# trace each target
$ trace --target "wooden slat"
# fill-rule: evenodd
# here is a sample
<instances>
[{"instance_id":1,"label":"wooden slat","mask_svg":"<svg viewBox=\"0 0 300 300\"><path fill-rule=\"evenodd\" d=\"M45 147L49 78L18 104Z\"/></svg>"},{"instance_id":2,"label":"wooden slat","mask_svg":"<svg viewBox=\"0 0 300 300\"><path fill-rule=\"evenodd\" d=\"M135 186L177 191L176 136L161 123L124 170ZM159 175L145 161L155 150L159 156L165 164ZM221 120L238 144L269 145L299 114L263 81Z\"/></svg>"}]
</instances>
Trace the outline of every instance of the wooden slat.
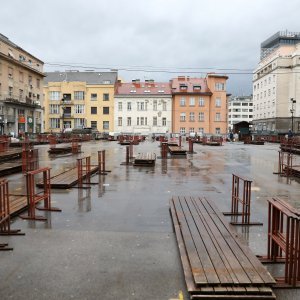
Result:
<instances>
[{"instance_id":1,"label":"wooden slat","mask_svg":"<svg viewBox=\"0 0 300 300\"><path fill-rule=\"evenodd\" d=\"M188 292L192 292L201 291L196 286L194 282L193 277L187 255L181 232L179 223L177 218L173 201L170 201L170 210L173 221L175 233L176 233L176 237L180 253L180 256L184 273L185 280Z\"/></svg>"},{"instance_id":2,"label":"wooden slat","mask_svg":"<svg viewBox=\"0 0 300 300\"><path fill-rule=\"evenodd\" d=\"M195 246L197 251L198 258L200 259L203 270L207 279L206 284L212 285L216 285L221 283L221 282L217 274L214 266L211 260L205 244L204 243L195 224L194 220L190 217L190 213L186 204L185 201L180 201L181 207L182 208L176 207L176 209L182 209L182 212L185 217L185 220L189 229ZM222 275L222 279L228 282L227 278ZM179 219L181 224L183 225L184 221L183 219ZM194 275L195 282L197 284L199 284L196 279ZM189 255L189 249L187 248L188 257ZM192 266L192 272L194 273Z\"/></svg>"},{"instance_id":3,"label":"wooden slat","mask_svg":"<svg viewBox=\"0 0 300 300\"><path fill-rule=\"evenodd\" d=\"M206 238L207 247L210 249L209 254L213 262L218 273L226 274L226 280L222 281L224 283L229 282L227 283L238 284L240 280L244 282L249 280L244 271L240 268L240 264L235 258L235 257L230 255L226 255L226 243L218 232L213 233L213 228L211 219L205 211L205 210L200 209L192 200L189 205L191 213L194 215L194 219L202 236ZM202 229L198 219L202 219Z\"/></svg>"},{"instance_id":4,"label":"wooden slat","mask_svg":"<svg viewBox=\"0 0 300 300\"><path fill-rule=\"evenodd\" d=\"M206 202L214 211L223 225L228 231L231 235L233 239L237 240L237 246L241 249L244 254L244 257L249 260L252 266L256 271L259 275L265 284L272 285L276 283L274 279L267 270L249 248L249 247L244 244L237 236L236 234L232 234L229 225L227 221L222 214L211 201L208 201L204 198Z\"/></svg>"},{"instance_id":5,"label":"wooden slat","mask_svg":"<svg viewBox=\"0 0 300 300\"><path fill-rule=\"evenodd\" d=\"M179 201L175 201L174 204L178 221L181 227L181 230L185 246L187 250L189 262L190 262L192 273L196 284L202 285L206 285L207 283L207 279L204 271L203 266L198 256L197 250L196 248L193 240L184 217Z\"/></svg>"}]
</instances>

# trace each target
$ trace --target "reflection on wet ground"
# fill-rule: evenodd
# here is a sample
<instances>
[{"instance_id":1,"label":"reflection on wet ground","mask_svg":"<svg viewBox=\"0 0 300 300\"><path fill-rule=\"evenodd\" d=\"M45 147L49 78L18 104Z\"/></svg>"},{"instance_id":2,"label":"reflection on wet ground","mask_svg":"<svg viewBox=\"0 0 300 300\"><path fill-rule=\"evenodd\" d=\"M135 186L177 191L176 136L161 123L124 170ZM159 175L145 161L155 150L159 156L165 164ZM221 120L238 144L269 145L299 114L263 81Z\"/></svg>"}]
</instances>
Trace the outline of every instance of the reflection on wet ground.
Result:
<instances>
[{"instance_id":1,"label":"reflection on wet ground","mask_svg":"<svg viewBox=\"0 0 300 300\"><path fill-rule=\"evenodd\" d=\"M276 170L279 146L275 143L262 146L228 143L221 147L211 147L194 144L194 154L188 154L186 158L157 159L155 167L150 168L121 165L125 160L126 149L115 142L97 141L82 144L83 153L76 156L68 155L49 160L47 145L39 146L40 167L49 166L53 175L76 166L76 157L91 155L92 162L97 163L97 150L106 150L106 169L112 171L105 176L94 175L91 180L94 184L85 189L52 190L52 204L62 209L62 213L45 213L49 219L46 223L15 220L13 225L26 233L26 237L1 237L1 241L8 241L14 248L13 253L0 253L0 299L7 299L155 299L169 299L178 296L179 290L186 291L177 247L169 213L169 199L174 195L204 196L215 202L221 211L229 211L230 203L232 173L246 176L252 180L252 220L264 222L264 226L236 227L255 254L265 254L267 247L267 198L271 196L280 196L296 207L300 207L299 198L299 183L273 174ZM157 142L146 142L134 147L134 154L152 151L160 157L160 149ZM9 176L10 191L16 190L22 193L25 186L25 177L21 174ZM300 299L300 291L290 290L284 292L275 290L279 299Z\"/></svg>"}]
</instances>

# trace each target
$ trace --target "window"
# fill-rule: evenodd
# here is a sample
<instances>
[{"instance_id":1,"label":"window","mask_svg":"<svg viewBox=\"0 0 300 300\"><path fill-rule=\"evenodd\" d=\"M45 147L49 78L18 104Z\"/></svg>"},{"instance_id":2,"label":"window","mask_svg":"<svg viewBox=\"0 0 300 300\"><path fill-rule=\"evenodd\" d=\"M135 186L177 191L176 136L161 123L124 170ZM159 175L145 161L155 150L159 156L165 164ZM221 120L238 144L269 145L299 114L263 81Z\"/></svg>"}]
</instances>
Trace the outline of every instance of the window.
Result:
<instances>
[{"instance_id":1,"label":"window","mask_svg":"<svg viewBox=\"0 0 300 300\"><path fill-rule=\"evenodd\" d=\"M91 107L91 114L97 114L97 107Z\"/></svg>"},{"instance_id":2,"label":"window","mask_svg":"<svg viewBox=\"0 0 300 300\"><path fill-rule=\"evenodd\" d=\"M23 98L23 90L21 89L19 89L19 100L22 100Z\"/></svg>"},{"instance_id":3,"label":"window","mask_svg":"<svg viewBox=\"0 0 300 300\"><path fill-rule=\"evenodd\" d=\"M96 101L97 99L97 93L91 93L91 101Z\"/></svg>"},{"instance_id":4,"label":"window","mask_svg":"<svg viewBox=\"0 0 300 300\"><path fill-rule=\"evenodd\" d=\"M32 85L32 76L29 75L28 78L28 83L31 87Z\"/></svg>"},{"instance_id":5,"label":"window","mask_svg":"<svg viewBox=\"0 0 300 300\"><path fill-rule=\"evenodd\" d=\"M93 129L97 129L97 121L91 121L91 128Z\"/></svg>"},{"instance_id":6,"label":"window","mask_svg":"<svg viewBox=\"0 0 300 300\"><path fill-rule=\"evenodd\" d=\"M50 118L50 128L55 128L53 129L60 128L60 119L58 118Z\"/></svg>"},{"instance_id":7,"label":"window","mask_svg":"<svg viewBox=\"0 0 300 300\"><path fill-rule=\"evenodd\" d=\"M74 99L77 100L84 100L84 91L75 91L74 94Z\"/></svg>"},{"instance_id":8,"label":"window","mask_svg":"<svg viewBox=\"0 0 300 300\"><path fill-rule=\"evenodd\" d=\"M189 115L190 121L194 122L192 121L195 121L195 117L194 112L190 112L190 117Z\"/></svg>"},{"instance_id":9,"label":"window","mask_svg":"<svg viewBox=\"0 0 300 300\"><path fill-rule=\"evenodd\" d=\"M180 102L180 106L185 106L185 97L181 97Z\"/></svg>"},{"instance_id":10,"label":"window","mask_svg":"<svg viewBox=\"0 0 300 300\"><path fill-rule=\"evenodd\" d=\"M141 125L145 125L144 121L144 117L139 118L141 119Z\"/></svg>"},{"instance_id":11,"label":"window","mask_svg":"<svg viewBox=\"0 0 300 300\"><path fill-rule=\"evenodd\" d=\"M225 84L223 83L215 83L215 90L218 91L224 91L225 89Z\"/></svg>"},{"instance_id":12,"label":"window","mask_svg":"<svg viewBox=\"0 0 300 300\"><path fill-rule=\"evenodd\" d=\"M195 132L194 128L189 128L189 133L194 133Z\"/></svg>"},{"instance_id":13,"label":"window","mask_svg":"<svg viewBox=\"0 0 300 300\"><path fill-rule=\"evenodd\" d=\"M157 126L157 117L153 117L153 126Z\"/></svg>"},{"instance_id":14,"label":"window","mask_svg":"<svg viewBox=\"0 0 300 300\"><path fill-rule=\"evenodd\" d=\"M109 121L103 121L103 129L105 130L109 129Z\"/></svg>"},{"instance_id":15,"label":"window","mask_svg":"<svg viewBox=\"0 0 300 300\"><path fill-rule=\"evenodd\" d=\"M109 107L103 107L103 114L108 115L109 113Z\"/></svg>"},{"instance_id":16,"label":"window","mask_svg":"<svg viewBox=\"0 0 300 300\"><path fill-rule=\"evenodd\" d=\"M190 107L191 106L195 106L195 98L194 97L190 97L189 102Z\"/></svg>"},{"instance_id":17,"label":"window","mask_svg":"<svg viewBox=\"0 0 300 300\"><path fill-rule=\"evenodd\" d=\"M139 123L140 118L138 116L137 119L137 125L140 125L140 121Z\"/></svg>"},{"instance_id":18,"label":"window","mask_svg":"<svg viewBox=\"0 0 300 300\"><path fill-rule=\"evenodd\" d=\"M12 67L8 67L8 78L13 78L13 68Z\"/></svg>"},{"instance_id":19,"label":"window","mask_svg":"<svg viewBox=\"0 0 300 300\"><path fill-rule=\"evenodd\" d=\"M59 106L58 104L50 104L49 110L50 112L48 113L53 114L59 114L60 111Z\"/></svg>"},{"instance_id":20,"label":"window","mask_svg":"<svg viewBox=\"0 0 300 300\"><path fill-rule=\"evenodd\" d=\"M122 102L118 102L118 111L122 111Z\"/></svg>"},{"instance_id":21,"label":"window","mask_svg":"<svg viewBox=\"0 0 300 300\"><path fill-rule=\"evenodd\" d=\"M19 72L19 82L23 83L24 81L24 76L23 72Z\"/></svg>"},{"instance_id":22,"label":"window","mask_svg":"<svg viewBox=\"0 0 300 300\"><path fill-rule=\"evenodd\" d=\"M184 127L180 127L180 134L185 134L186 131Z\"/></svg>"},{"instance_id":23,"label":"window","mask_svg":"<svg viewBox=\"0 0 300 300\"><path fill-rule=\"evenodd\" d=\"M164 116L162 119L162 126L166 126L166 122L167 124L166 119Z\"/></svg>"},{"instance_id":24,"label":"window","mask_svg":"<svg viewBox=\"0 0 300 300\"><path fill-rule=\"evenodd\" d=\"M83 128L85 124L85 119L83 118L75 118L74 121L74 127L77 128Z\"/></svg>"},{"instance_id":25,"label":"window","mask_svg":"<svg viewBox=\"0 0 300 300\"><path fill-rule=\"evenodd\" d=\"M199 112L199 121L204 121L204 112Z\"/></svg>"},{"instance_id":26,"label":"window","mask_svg":"<svg viewBox=\"0 0 300 300\"><path fill-rule=\"evenodd\" d=\"M215 131L216 134L220 134L221 132L220 128L216 128Z\"/></svg>"},{"instance_id":27,"label":"window","mask_svg":"<svg viewBox=\"0 0 300 300\"><path fill-rule=\"evenodd\" d=\"M75 113L78 114L84 114L85 112L85 105L81 104L76 104L75 107Z\"/></svg>"},{"instance_id":28,"label":"window","mask_svg":"<svg viewBox=\"0 0 300 300\"><path fill-rule=\"evenodd\" d=\"M215 121L221 121L221 114L220 113L216 113L215 117Z\"/></svg>"},{"instance_id":29,"label":"window","mask_svg":"<svg viewBox=\"0 0 300 300\"><path fill-rule=\"evenodd\" d=\"M36 79L36 85L39 90L40 87L40 79Z\"/></svg>"},{"instance_id":30,"label":"window","mask_svg":"<svg viewBox=\"0 0 300 300\"><path fill-rule=\"evenodd\" d=\"M199 106L205 106L205 102L203 98L201 96L199 99Z\"/></svg>"},{"instance_id":31,"label":"window","mask_svg":"<svg viewBox=\"0 0 300 300\"><path fill-rule=\"evenodd\" d=\"M104 93L103 96L103 101L109 101L109 94L108 93Z\"/></svg>"},{"instance_id":32,"label":"window","mask_svg":"<svg viewBox=\"0 0 300 300\"><path fill-rule=\"evenodd\" d=\"M157 111L157 100L154 100L153 103L153 111Z\"/></svg>"},{"instance_id":33,"label":"window","mask_svg":"<svg viewBox=\"0 0 300 300\"><path fill-rule=\"evenodd\" d=\"M185 121L186 115L185 113L180 113L180 121Z\"/></svg>"},{"instance_id":34,"label":"window","mask_svg":"<svg viewBox=\"0 0 300 300\"><path fill-rule=\"evenodd\" d=\"M132 102L127 102L127 111L131 111L132 108L131 103Z\"/></svg>"},{"instance_id":35,"label":"window","mask_svg":"<svg viewBox=\"0 0 300 300\"><path fill-rule=\"evenodd\" d=\"M122 117L118 117L118 126L122 126Z\"/></svg>"},{"instance_id":36,"label":"window","mask_svg":"<svg viewBox=\"0 0 300 300\"><path fill-rule=\"evenodd\" d=\"M71 98L71 94L69 93L64 93L63 96L63 101L68 102L70 102L72 97Z\"/></svg>"},{"instance_id":37,"label":"window","mask_svg":"<svg viewBox=\"0 0 300 300\"><path fill-rule=\"evenodd\" d=\"M220 98L216 98L215 101L215 106L217 107L221 107L221 99Z\"/></svg>"},{"instance_id":38,"label":"window","mask_svg":"<svg viewBox=\"0 0 300 300\"><path fill-rule=\"evenodd\" d=\"M127 126L131 126L131 117L127 117Z\"/></svg>"},{"instance_id":39,"label":"window","mask_svg":"<svg viewBox=\"0 0 300 300\"><path fill-rule=\"evenodd\" d=\"M204 134L204 128L199 128L199 133Z\"/></svg>"},{"instance_id":40,"label":"window","mask_svg":"<svg viewBox=\"0 0 300 300\"><path fill-rule=\"evenodd\" d=\"M167 109L167 103L166 102L162 102L162 106L163 104L162 109L164 111L168 110Z\"/></svg>"},{"instance_id":41,"label":"window","mask_svg":"<svg viewBox=\"0 0 300 300\"><path fill-rule=\"evenodd\" d=\"M50 91L49 94L49 99L52 100L56 100L56 101L60 100L60 92L58 91Z\"/></svg>"}]
</instances>

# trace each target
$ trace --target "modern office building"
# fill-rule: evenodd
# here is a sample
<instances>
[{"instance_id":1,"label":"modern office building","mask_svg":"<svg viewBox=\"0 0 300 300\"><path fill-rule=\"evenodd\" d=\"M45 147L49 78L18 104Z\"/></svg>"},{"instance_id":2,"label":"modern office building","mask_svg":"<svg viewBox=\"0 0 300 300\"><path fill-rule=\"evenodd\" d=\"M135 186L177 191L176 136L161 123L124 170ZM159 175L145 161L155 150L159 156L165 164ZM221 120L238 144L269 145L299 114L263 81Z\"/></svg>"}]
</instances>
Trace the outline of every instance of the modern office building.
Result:
<instances>
[{"instance_id":1,"label":"modern office building","mask_svg":"<svg viewBox=\"0 0 300 300\"><path fill-rule=\"evenodd\" d=\"M261 59L257 67L254 72L253 79L253 128L256 133L271 133L286 134L290 128L296 133L300 133L300 79L299 75L300 71L300 33L284 32L278 32L261 44Z\"/></svg>"},{"instance_id":2,"label":"modern office building","mask_svg":"<svg viewBox=\"0 0 300 300\"><path fill-rule=\"evenodd\" d=\"M45 101L45 130L48 132L58 132L67 131L76 128L90 127L101 132L107 132L114 131L114 94L115 84L117 80L117 72L89 72L67 71L65 72L51 72L46 74L44 89Z\"/></svg>"},{"instance_id":3,"label":"modern office building","mask_svg":"<svg viewBox=\"0 0 300 300\"><path fill-rule=\"evenodd\" d=\"M169 82L165 83L157 82L153 80L148 80L141 82L138 78L130 83L123 83L119 82L116 87L115 100L115 131L119 133L128 134L143 134L143 135L164 133L171 132L172 128L172 96Z\"/></svg>"},{"instance_id":4,"label":"modern office building","mask_svg":"<svg viewBox=\"0 0 300 300\"><path fill-rule=\"evenodd\" d=\"M179 76L171 80L171 87L173 100L172 121L172 130L174 133L187 134L225 134L228 132L227 125L227 107L226 86L227 76L213 74L209 74L204 78L192 78L183 76Z\"/></svg>"},{"instance_id":5,"label":"modern office building","mask_svg":"<svg viewBox=\"0 0 300 300\"><path fill-rule=\"evenodd\" d=\"M252 95L248 96L233 96L229 98L228 103L228 128L230 132L233 128L233 125L244 121L250 123L252 123L253 115L253 99Z\"/></svg>"},{"instance_id":6,"label":"modern office building","mask_svg":"<svg viewBox=\"0 0 300 300\"><path fill-rule=\"evenodd\" d=\"M43 69L43 62L8 39L5 35L0 34L0 134L11 134L15 136L26 132L33 133L43 132L43 81L44 76Z\"/></svg>"}]
</instances>

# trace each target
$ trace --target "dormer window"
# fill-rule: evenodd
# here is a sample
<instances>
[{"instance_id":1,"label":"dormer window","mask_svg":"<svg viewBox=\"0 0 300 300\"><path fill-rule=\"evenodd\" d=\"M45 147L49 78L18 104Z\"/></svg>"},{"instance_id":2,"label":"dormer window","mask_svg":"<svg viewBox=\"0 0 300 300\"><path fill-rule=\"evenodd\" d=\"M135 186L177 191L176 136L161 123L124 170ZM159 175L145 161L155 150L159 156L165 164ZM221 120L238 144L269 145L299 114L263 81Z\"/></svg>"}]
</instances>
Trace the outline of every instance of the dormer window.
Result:
<instances>
[{"instance_id":1,"label":"dormer window","mask_svg":"<svg viewBox=\"0 0 300 300\"><path fill-rule=\"evenodd\" d=\"M193 87L194 91L200 91L201 90L201 86L199 85L194 85Z\"/></svg>"},{"instance_id":2,"label":"dormer window","mask_svg":"<svg viewBox=\"0 0 300 300\"><path fill-rule=\"evenodd\" d=\"M187 90L187 85L185 84L180 84L180 90Z\"/></svg>"}]
</instances>

